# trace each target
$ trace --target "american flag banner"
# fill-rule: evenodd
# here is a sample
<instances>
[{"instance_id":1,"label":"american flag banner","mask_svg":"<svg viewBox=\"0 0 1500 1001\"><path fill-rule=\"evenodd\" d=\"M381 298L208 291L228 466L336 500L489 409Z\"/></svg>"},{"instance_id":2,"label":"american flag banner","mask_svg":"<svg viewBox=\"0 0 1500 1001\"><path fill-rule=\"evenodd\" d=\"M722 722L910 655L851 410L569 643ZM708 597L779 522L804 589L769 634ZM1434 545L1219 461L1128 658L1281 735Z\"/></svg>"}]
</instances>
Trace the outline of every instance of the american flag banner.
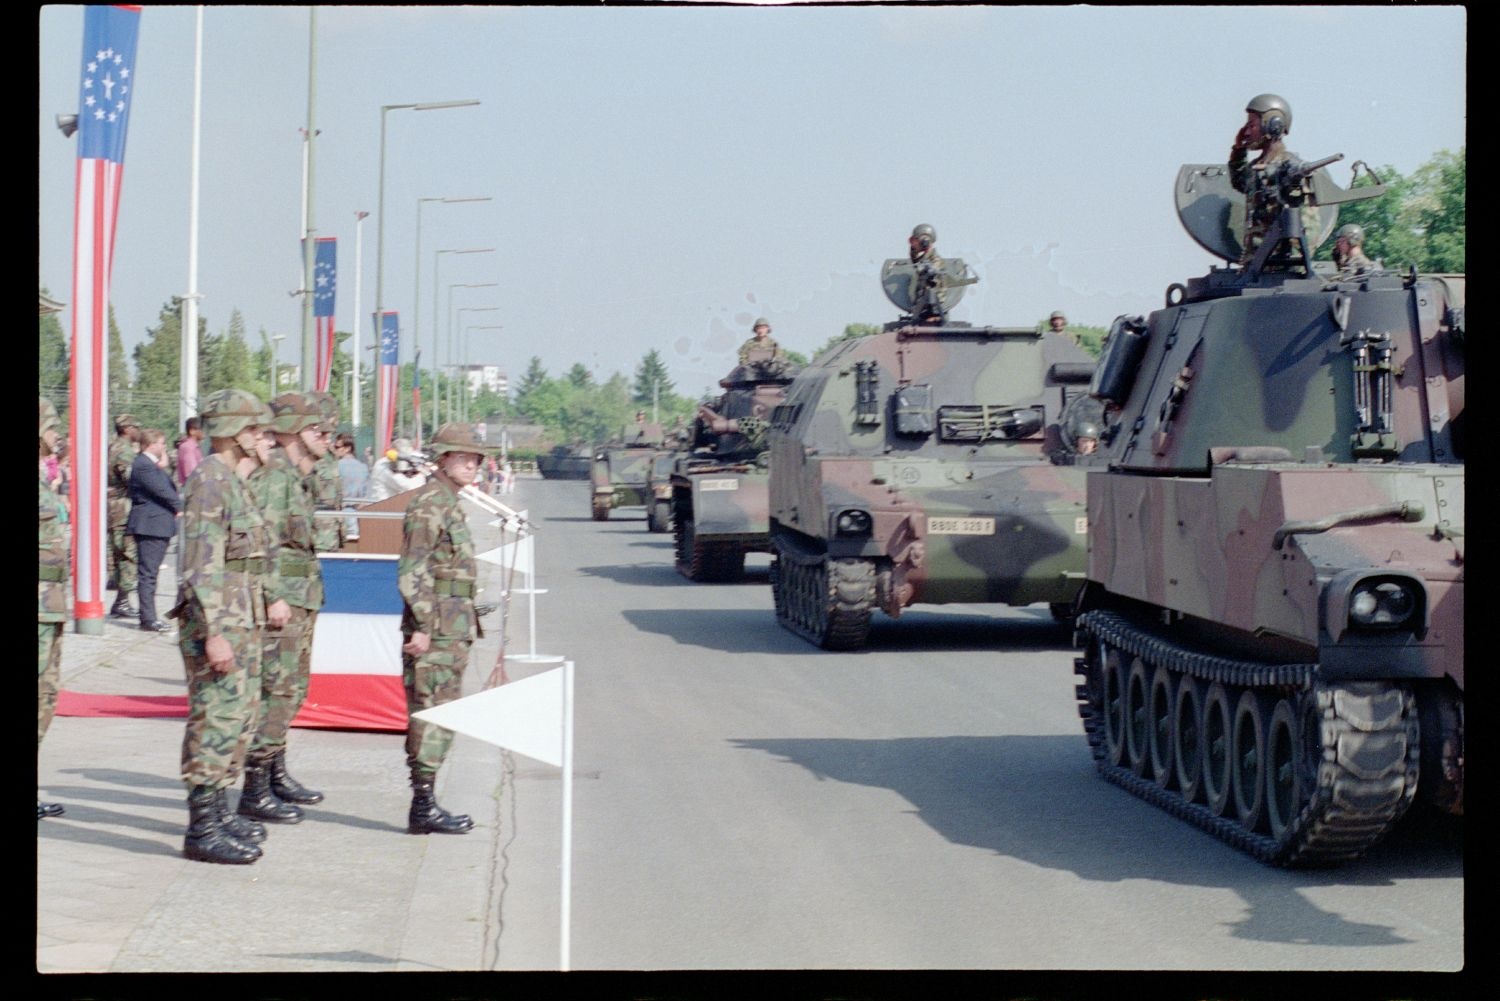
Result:
<instances>
[{"instance_id":1,"label":"american flag banner","mask_svg":"<svg viewBox=\"0 0 1500 1001\"><path fill-rule=\"evenodd\" d=\"M381 454L390 449L393 436L399 385L399 339L397 311L384 311L381 316L381 328L379 332L380 356L378 394L377 435Z\"/></svg>"},{"instance_id":2,"label":"american flag banner","mask_svg":"<svg viewBox=\"0 0 1500 1001\"><path fill-rule=\"evenodd\" d=\"M314 274L314 309L316 356L315 373L315 389L328 392L335 345L334 321L336 285L336 238L324 237L316 239Z\"/></svg>"},{"instance_id":3,"label":"american flag banner","mask_svg":"<svg viewBox=\"0 0 1500 1001\"><path fill-rule=\"evenodd\" d=\"M76 620L103 619L106 459L113 428L109 412L107 334L110 279L129 112L134 87L140 6L85 6L77 138L79 146L76 176L74 277L73 281L70 385L71 497L74 524L73 553Z\"/></svg>"}]
</instances>

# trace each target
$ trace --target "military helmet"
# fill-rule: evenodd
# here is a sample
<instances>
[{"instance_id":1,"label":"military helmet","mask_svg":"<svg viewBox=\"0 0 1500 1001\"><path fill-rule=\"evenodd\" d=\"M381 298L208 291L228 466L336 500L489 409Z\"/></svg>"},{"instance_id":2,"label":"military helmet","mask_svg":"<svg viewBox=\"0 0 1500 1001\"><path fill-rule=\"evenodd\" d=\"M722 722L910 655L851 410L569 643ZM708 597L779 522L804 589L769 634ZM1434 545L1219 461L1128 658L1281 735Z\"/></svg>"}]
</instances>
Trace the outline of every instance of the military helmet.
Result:
<instances>
[{"instance_id":1,"label":"military helmet","mask_svg":"<svg viewBox=\"0 0 1500 1001\"><path fill-rule=\"evenodd\" d=\"M323 420L321 430L332 432L336 431L339 418L339 404L337 398L331 392L314 390L303 394L319 408Z\"/></svg>"},{"instance_id":2,"label":"military helmet","mask_svg":"<svg viewBox=\"0 0 1500 1001\"><path fill-rule=\"evenodd\" d=\"M139 429L141 425L137 419L133 415L127 414L119 414L114 419L114 425L117 432L122 434L129 428L134 428Z\"/></svg>"},{"instance_id":3,"label":"military helmet","mask_svg":"<svg viewBox=\"0 0 1500 1001\"><path fill-rule=\"evenodd\" d=\"M1052 320L1062 319L1066 323L1066 317L1064 313L1060 311L1053 311L1049 317L1049 322Z\"/></svg>"},{"instance_id":4,"label":"military helmet","mask_svg":"<svg viewBox=\"0 0 1500 1001\"><path fill-rule=\"evenodd\" d=\"M761 326L771 327L769 321L764 317L757 317L752 324L752 331Z\"/></svg>"},{"instance_id":5,"label":"military helmet","mask_svg":"<svg viewBox=\"0 0 1500 1001\"><path fill-rule=\"evenodd\" d=\"M294 434L310 427L321 427L323 420L323 410L309 394L291 392L282 394L271 401L270 408L274 416L270 426L277 433Z\"/></svg>"},{"instance_id":6,"label":"military helmet","mask_svg":"<svg viewBox=\"0 0 1500 1001\"><path fill-rule=\"evenodd\" d=\"M275 418L256 396L243 390L235 389L222 389L210 394L203 403L200 414L205 432L210 438L230 438L253 426L269 426Z\"/></svg>"},{"instance_id":7,"label":"military helmet","mask_svg":"<svg viewBox=\"0 0 1500 1001\"><path fill-rule=\"evenodd\" d=\"M1263 132L1272 138L1278 138L1289 133L1292 120L1292 111L1286 100L1276 94L1266 93L1252 98L1247 104L1245 110L1259 114Z\"/></svg>"},{"instance_id":8,"label":"military helmet","mask_svg":"<svg viewBox=\"0 0 1500 1001\"><path fill-rule=\"evenodd\" d=\"M920 239L925 238L929 245L935 242L936 238L935 228L928 224L920 224L913 228L911 236L914 239Z\"/></svg>"},{"instance_id":9,"label":"military helmet","mask_svg":"<svg viewBox=\"0 0 1500 1001\"><path fill-rule=\"evenodd\" d=\"M470 425L458 423L449 423L442 426L429 443L435 457L439 457L446 453L453 452L471 453L482 456L492 453L496 450L479 439Z\"/></svg>"},{"instance_id":10,"label":"military helmet","mask_svg":"<svg viewBox=\"0 0 1500 1001\"><path fill-rule=\"evenodd\" d=\"M57 430L60 425L60 420L54 405L44 397L39 397L39 435L43 435L49 430Z\"/></svg>"},{"instance_id":11,"label":"military helmet","mask_svg":"<svg viewBox=\"0 0 1500 1001\"><path fill-rule=\"evenodd\" d=\"M1346 239L1352 247L1361 247L1364 241L1365 235L1363 227L1356 223L1347 223L1337 231L1336 240Z\"/></svg>"}]
</instances>

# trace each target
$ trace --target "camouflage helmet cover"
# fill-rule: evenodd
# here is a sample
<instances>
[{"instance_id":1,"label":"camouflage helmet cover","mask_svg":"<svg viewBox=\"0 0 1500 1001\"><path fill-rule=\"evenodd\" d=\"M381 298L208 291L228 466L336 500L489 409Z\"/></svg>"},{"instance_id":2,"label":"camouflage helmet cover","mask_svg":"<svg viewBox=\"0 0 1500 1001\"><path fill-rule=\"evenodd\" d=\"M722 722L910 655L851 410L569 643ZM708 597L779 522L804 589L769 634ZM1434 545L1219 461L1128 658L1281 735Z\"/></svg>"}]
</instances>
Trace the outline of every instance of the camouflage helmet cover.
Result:
<instances>
[{"instance_id":1,"label":"camouflage helmet cover","mask_svg":"<svg viewBox=\"0 0 1500 1001\"><path fill-rule=\"evenodd\" d=\"M491 454L496 450L479 439L470 425L458 423L449 423L442 426L430 442L430 448L436 458L451 452L469 453L481 456Z\"/></svg>"},{"instance_id":2,"label":"camouflage helmet cover","mask_svg":"<svg viewBox=\"0 0 1500 1001\"><path fill-rule=\"evenodd\" d=\"M39 435L43 435L49 430L55 430L59 428L60 422L58 414L53 404L44 397L39 397Z\"/></svg>"},{"instance_id":3,"label":"camouflage helmet cover","mask_svg":"<svg viewBox=\"0 0 1500 1001\"><path fill-rule=\"evenodd\" d=\"M1347 240L1352 247L1361 247L1366 236L1363 227L1356 223L1347 223L1337 231L1336 240Z\"/></svg>"},{"instance_id":4,"label":"camouflage helmet cover","mask_svg":"<svg viewBox=\"0 0 1500 1001\"><path fill-rule=\"evenodd\" d=\"M323 410L310 394L292 393L285 393L273 399L269 405L274 417L269 426L278 433L294 434L311 427L321 427L323 420Z\"/></svg>"},{"instance_id":5,"label":"camouflage helmet cover","mask_svg":"<svg viewBox=\"0 0 1500 1001\"><path fill-rule=\"evenodd\" d=\"M1268 133L1274 132L1277 136L1289 134L1292 121L1292 110L1284 98L1272 93L1264 93L1252 98L1246 105L1245 111L1257 113L1260 117L1263 129ZM1279 121L1279 127L1275 129L1271 127L1273 121Z\"/></svg>"},{"instance_id":6,"label":"camouflage helmet cover","mask_svg":"<svg viewBox=\"0 0 1500 1001\"><path fill-rule=\"evenodd\" d=\"M318 407L323 418L323 425L322 430L332 432L336 431L339 418L339 404L337 398L331 392L314 390L303 394Z\"/></svg>"},{"instance_id":7,"label":"camouflage helmet cover","mask_svg":"<svg viewBox=\"0 0 1500 1001\"><path fill-rule=\"evenodd\" d=\"M114 425L117 433L124 433L126 429L133 427L139 429L141 425L137 419L132 414L118 414L114 419Z\"/></svg>"},{"instance_id":8,"label":"camouflage helmet cover","mask_svg":"<svg viewBox=\"0 0 1500 1001\"><path fill-rule=\"evenodd\" d=\"M210 394L203 403L200 415L205 433L212 438L230 438L251 427L269 425L275 418L254 394L238 389L222 389Z\"/></svg>"}]
</instances>

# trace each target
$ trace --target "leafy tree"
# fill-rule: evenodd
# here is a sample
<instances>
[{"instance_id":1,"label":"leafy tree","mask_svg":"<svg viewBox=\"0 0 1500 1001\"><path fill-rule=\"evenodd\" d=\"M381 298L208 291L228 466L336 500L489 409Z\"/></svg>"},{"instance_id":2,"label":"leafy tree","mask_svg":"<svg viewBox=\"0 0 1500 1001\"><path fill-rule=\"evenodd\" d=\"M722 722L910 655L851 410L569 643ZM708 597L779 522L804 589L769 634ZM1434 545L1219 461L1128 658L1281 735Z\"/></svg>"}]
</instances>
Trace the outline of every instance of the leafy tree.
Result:
<instances>
[{"instance_id":1,"label":"leafy tree","mask_svg":"<svg viewBox=\"0 0 1500 1001\"><path fill-rule=\"evenodd\" d=\"M39 382L42 392L57 405L60 413L66 408L70 375L69 370L69 344L58 315L54 313L46 313L39 316ZM44 295L48 295L48 290L44 287L39 290Z\"/></svg>"},{"instance_id":2,"label":"leafy tree","mask_svg":"<svg viewBox=\"0 0 1500 1001\"><path fill-rule=\"evenodd\" d=\"M122 338L117 322L114 308L111 304L108 315L108 391L111 400L128 400L130 387L130 373Z\"/></svg>"},{"instance_id":3,"label":"leafy tree","mask_svg":"<svg viewBox=\"0 0 1500 1001\"><path fill-rule=\"evenodd\" d=\"M659 402L672 394L674 384L658 351L653 348L642 359L636 368L634 381L631 388L631 400L638 405L648 405L655 401Z\"/></svg>"},{"instance_id":4,"label":"leafy tree","mask_svg":"<svg viewBox=\"0 0 1500 1001\"><path fill-rule=\"evenodd\" d=\"M883 328L879 325L855 323L846 325L842 333L831 338L812 353L813 360L834 346L845 341L861 337L869 336L880 333Z\"/></svg>"},{"instance_id":5,"label":"leafy tree","mask_svg":"<svg viewBox=\"0 0 1500 1001\"><path fill-rule=\"evenodd\" d=\"M1382 197L1340 205L1339 224L1358 223L1365 229L1364 251L1371 259L1381 261L1389 270L1404 270L1413 265L1425 272L1465 272L1466 151L1461 148L1457 154L1444 150L1436 154L1406 178L1387 165L1376 172L1388 189ZM1334 241L1329 240L1320 248L1318 258L1331 259ZM1354 187L1363 187L1374 183L1363 174Z\"/></svg>"},{"instance_id":6,"label":"leafy tree","mask_svg":"<svg viewBox=\"0 0 1500 1001\"><path fill-rule=\"evenodd\" d=\"M571 385L577 388L586 388L594 384L593 374L580 362L574 364L566 374L565 378Z\"/></svg>"}]
</instances>

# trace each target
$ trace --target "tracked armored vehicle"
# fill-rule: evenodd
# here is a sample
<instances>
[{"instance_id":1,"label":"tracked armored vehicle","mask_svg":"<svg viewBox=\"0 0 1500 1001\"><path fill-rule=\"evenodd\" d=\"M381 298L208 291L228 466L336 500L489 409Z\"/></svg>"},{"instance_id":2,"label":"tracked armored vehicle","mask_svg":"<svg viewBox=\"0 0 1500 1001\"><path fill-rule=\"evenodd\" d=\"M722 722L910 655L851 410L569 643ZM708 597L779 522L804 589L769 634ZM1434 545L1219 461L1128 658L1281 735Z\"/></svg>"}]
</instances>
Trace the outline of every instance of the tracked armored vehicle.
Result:
<instances>
[{"instance_id":1,"label":"tracked armored vehicle","mask_svg":"<svg viewBox=\"0 0 1500 1001\"><path fill-rule=\"evenodd\" d=\"M773 415L770 435L770 531L774 556L772 582L777 619L783 626L826 650L854 650L865 645L875 610L896 618L913 603L1047 603L1060 615L1067 614L1082 582L1087 528L1082 465L1074 465L1059 434L1058 417L1072 396L1082 393L1094 371L1093 359L1069 337L1029 327L975 326L947 319L967 285L977 280L962 261L894 261L884 264L881 286L904 315L880 333L835 344L802 371Z\"/></svg>"},{"instance_id":2,"label":"tracked armored vehicle","mask_svg":"<svg viewBox=\"0 0 1500 1001\"><path fill-rule=\"evenodd\" d=\"M653 533L666 533L672 530L672 489L671 476L681 452L680 448L664 449L653 453L647 476L646 490L647 500L647 529Z\"/></svg>"},{"instance_id":3,"label":"tracked armored vehicle","mask_svg":"<svg viewBox=\"0 0 1500 1001\"><path fill-rule=\"evenodd\" d=\"M662 448L662 432L658 425L643 425L634 432L629 442L618 441L600 446L595 450L589 473L591 484L591 515L595 521L608 520L613 509L623 507L642 507L651 503L647 483L653 459Z\"/></svg>"},{"instance_id":4,"label":"tracked armored vehicle","mask_svg":"<svg viewBox=\"0 0 1500 1001\"><path fill-rule=\"evenodd\" d=\"M1380 194L1380 185L1343 188L1293 160L1272 179L1273 223L1253 255L1241 255L1243 204L1221 165L1186 165L1177 177L1178 216L1198 243L1233 265L1168 289L1165 309L1115 321L1091 389L1115 415L1106 468L1087 473L1090 554L1076 627L1079 710L1102 776L1269 864L1327 865L1358 856L1387 833L1417 796L1452 814L1463 814L1464 276L1343 270L1312 261L1312 249L1331 231L1339 203Z\"/></svg>"},{"instance_id":5,"label":"tracked armored vehicle","mask_svg":"<svg viewBox=\"0 0 1500 1001\"><path fill-rule=\"evenodd\" d=\"M545 479L589 480L593 450L586 445L579 445L572 447L557 444L546 454L537 456L538 473Z\"/></svg>"},{"instance_id":6,"label":"tracked armored vehicle","mask_svg":"<svg viewBox=\"0 0 1500 1001\"><path fill-rule=\"evenodd\" d=\"M765 432L772 410L784 400L786 388L797 371L778 351L752 351L719 383L725 391L712 406L701 408L691 428L691 452L677 457L671 478L675 563L678 571L694 582L732 582L743 578L746 553L770 551L768 508L768 458L765 446Z\"/></svg>"}]
</instances>

